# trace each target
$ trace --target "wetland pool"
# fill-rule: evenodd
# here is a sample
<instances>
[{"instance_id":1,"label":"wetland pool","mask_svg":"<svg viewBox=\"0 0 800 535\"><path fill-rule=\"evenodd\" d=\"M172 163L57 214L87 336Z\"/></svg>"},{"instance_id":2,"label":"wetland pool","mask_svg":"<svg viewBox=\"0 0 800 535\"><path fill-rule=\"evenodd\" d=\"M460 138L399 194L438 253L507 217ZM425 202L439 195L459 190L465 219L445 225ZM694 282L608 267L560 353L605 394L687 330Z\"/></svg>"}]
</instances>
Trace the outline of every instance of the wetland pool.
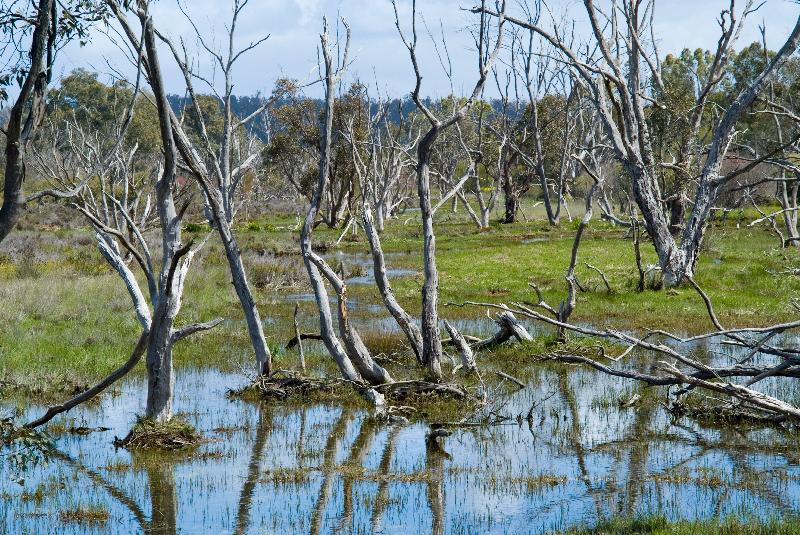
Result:
<instances>
[{"instance_id":1,"label":"wetland pool","mask_svg":"<svg viewBox=\"0 0 800 535\"><path fill-rule=\"evenodd\" d=\"M595 523L608 517L656 513L675 519L693 519L732 515L794 515L800 503L800 451L772 430L705 429L688 421L674 421L660 406L620 408L620 402L632 396L635 386L580 368L541 366L530 374L527 389L510 388L497 410L513 418L503 425L456 429L437 446L426 441L428 424L391 425L374 423L367 411L326 404L292 407L227 399L226 390L243 384L244 377L211 369L177 368L175 409L210 440L193 451L167 454L135 453L113 447L113 437L124 435L144 408L144 378L129 377L95 403L80 407L60 419L62 432L52 434L57 453L45 464L19 472L9 463L0 464L0 524L8 534L67 533L373 533L396 534L546 533ZM105 520L70 518L70 511L104 511ZM80 435L64 429L100 426L109 430ZM40 413L42 407L26 407L20 418Z\"/></svg>"}]
</instances>

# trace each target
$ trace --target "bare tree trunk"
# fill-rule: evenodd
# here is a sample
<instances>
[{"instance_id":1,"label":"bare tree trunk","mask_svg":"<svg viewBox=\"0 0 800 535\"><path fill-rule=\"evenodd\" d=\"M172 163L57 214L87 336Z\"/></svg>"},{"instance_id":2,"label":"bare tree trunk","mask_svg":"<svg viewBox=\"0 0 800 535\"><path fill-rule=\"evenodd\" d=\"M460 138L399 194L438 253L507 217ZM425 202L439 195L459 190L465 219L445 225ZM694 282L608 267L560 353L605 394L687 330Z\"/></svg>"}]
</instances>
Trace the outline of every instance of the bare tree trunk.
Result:
<instances>
[{"instance_id":1,"label":"bare tree trunk","mask_svg":"<svg viewBox=\"0 0 800 535\"><path fill-rule=\"evenodd\" d=\"M245 318L250 339L255 355L259 373L269 375L272 369L271 354L266 341L260 315L248 281L238 245L232 227L235 212L236 194L239 190L241 176L256 157L252 154L245 158L241 165L234 170L232 162L237 130L245 127L251 119L266 109L270 102L260 107L258 111L241 120L233 116L231 105L233 87L232 72L234 64L241 54L253 47L237 52L233 49L235 27L241 11L247 3L238 1L234 2L233 18L228 26L228 40L227 61L219 60L223 64L224 94L222 99L223 109L223 133L218 153L214 148L206 128L203 113L193 86L193 74L186 62L172 42L159 34L169 47L182 72L188 93L199 124L200 136L206 152L214 156L210 165L214 173L209 173L207 165L200 157L171 110L172 123L179 149L203 191L211 225L217 229L225 251L233 284Z\"/></svg>"},{"instance_id":2,"label":"bare tree trunk","mask_svg":"<svg viewBox=\"0 0 800 535\"><path fill-rule=\"evenodd\" d=\"M157 205L162 234L162 270L159 285L159 296L153 315L146 357L148 376L148 389L145 415L158 421L168 421L172 416L172 402L174 379L172 362L173 332L174 321L180 307L180 300L187 264L177 265L182 255L187 253L188 249L181 250L181 222L175 207L173 195L177 170L177 152L174 141L168 102L159 63L152 18L147 12L140 11L139 15L144 31L145 47L150 67L149 76L157 106L165 161L162 173L156 185Z\"/></svg>"},{"instance_id":3,"label":"bare tree trunk","mask_svg":"<svg viewBox=\"0 0 800 535\"><path fill-rule=\"evenodd\" d=\"M542 192L542 198L549 224L554 226L558 224L558 216L552 205L546 171L544 164L544 150L538 116L538 103L532 100L531 102L532 130L536 153L536 160L535 171L538 178Z\"/></svg>"},{"instance_id":4,"label":"bare tree trunk","mask_svg":"<svg viewBox=\"0 0 800 535\"><path fill-rule=\"evenodd\" d=\"M435 257L435 239L430 187L430 166L432 147L441 133L445 130L454 126L464 118L481 93L488 75L502 47L504 32L506 2L502 2L502 12L498 15L497 32L491 53L487 53L488 45L487 41L488 29L485 13L485 0L483 0L480 18L480 38L478 42L478 55L479 77L468 99L444 120L438 119L422 100L420 94L422 77L416 52L417 41L416 22L416 3L412 4L412 40L408 40L402 31L395 5L396 26L409 53L417 81L412 96L418 110L424 115L430 124L430 128L418 144L417 152L418 160L416 168L417 184L423 234L423 249L424 281L422 288L422 307L421 330L423 341L423 359L427 365L429 374L434 381L442 380L441 360L442 348L438 322L438 273Z\"/></svg>"},{"instance_id":5,"label":"bare tree trunk","mask_svg":"<svg viewBox=\"0 0 800 535\"><path fill-rule=\"evenodd\" d=\"M511 172L505 172L502 183L504 198L504 203L505 211L502 223L509 224L516 222L517 211L519 207L519 196L515 189L515 186L513 176Z\"/></svg>"},{"instance_id":6,"label":"bare tree trunk","mask_svg":"<svg viewBox=\"0 0 800 535\"><path fill-rule=\"evenodd\" d=\"M418 151L419 161L417 168L418 193L421 213L423 236L423 260L424 282L422 288L422 306L421 331L423 342L423 359L432 378L440 381L442 377L441 363L442 349L438 323L438 272L435 256L435 236L433 226L433 215L430 197L430 149L439 132L438 126L434 126L420 143Z\"/></svg>"},{"instance_id":7,"label":"bare tree trunk","mask_svg":"<svg viewBox=\"0 0 800 535\"><path fill-rule=\"evenodd\" d=\"M328 294L320 270L313 260L314 255L311 239L315 219L320 209L320 203L327 190L330 171L330 156L334 106L337 76L329 50L327 24L321 37L325 63L326 93L323 123L323 133L321 141L318 180L300 233L300 247L304 262L315 297L320 319L320 333L326 347L335 360L344 378L353 381L360 381L361 377L334 331Z\"/></svg>"},{"instance_id":8,"label":"bare tree trunk","mask_svg":"<svg viewBox=\"0 0 800 535\"><path fill-rule=\"evenodd\" d=\"M241 253L227 218L217 221L218 231L226 253L233 284L240 302L245 318L251 343L254 350L260 374L270 375L272 370L271 353L266 341L263 326L257 306L247 279L245 270L241 257Z\"/></svg>"},{"instance_id":9,"label":"bare tree trunk","mask_svg":"<svg viewBox=\"0 0 800 535\"><path fill-rule=\"evenodd\" d=\"M372 357L354 326L349 322L347 303L347 290L343 279L320 257L312 252L309 257L315 266L328 281L337 293L338 317L339 334L344 345L345 352L362 378L374 385L389 383L393 381L389 373L376 362Z\"/></svg>"},{"instance_id":10,"label":"bare tree trunk","mask_svg":"<svg viewBox=\"0 0 800 535\"><path fill-rule=\"evenodd\" d=\"M778 197L783 211L782 215L787 233L786 246L800 246L800 232L798 232L798 191L800 184L796 181L789 184L782 182L778 184L780 189Z\"/></svg>"},{"instance_id":11,"label":"bare tree trunk","mask_svg":"<svg viewBox=\"0 0 800 535\"><path fill-rule=\"evenodd\" d=\"M420 330L409 315L396 300L387 276L384 257L379 237L372 224L371 210L365 205L362 216L365 233L369 241L373 259L373 268L376 284L382 296L384 303L388 310L395 319L399 327L405 334L418 361L424 365L422 336Z\"/></svg>"},{"instance_id":12,"label":"bare tree trunk","mask_svg":"<svg viewBox=\"0 0 800 535\"><path fill-rule=\"evenodd\" d=\"M39 124L44 113L46 93L51 74L55 40L56 4L55 0L39 0L38 5L38 12L31 40L30 57L31 64L25 77L14 105L10 109L9 120L4 133L6 137L3 200L0 209L0 243L11 232L18 220L26 201L23 189L26 173L24 150Z\"/></svg>"},{"instance_id":13,"label":"bare tree trunk","mask_svg":"<svg viewBox=\"0 0 800 535\"><path fill-rule=\"evenodd\" d=\"M147 351L146 362L148 374L148 384L146 408L146 416L160 422L167 421L172 417L172 403L174 384L174 377L172 359L172 343L170 335L174 322L174 315L169 312L169 302L159 306L154 315L151 335ZM165 301L170 301L168 297Z\"/></svg>"}]
</instances>

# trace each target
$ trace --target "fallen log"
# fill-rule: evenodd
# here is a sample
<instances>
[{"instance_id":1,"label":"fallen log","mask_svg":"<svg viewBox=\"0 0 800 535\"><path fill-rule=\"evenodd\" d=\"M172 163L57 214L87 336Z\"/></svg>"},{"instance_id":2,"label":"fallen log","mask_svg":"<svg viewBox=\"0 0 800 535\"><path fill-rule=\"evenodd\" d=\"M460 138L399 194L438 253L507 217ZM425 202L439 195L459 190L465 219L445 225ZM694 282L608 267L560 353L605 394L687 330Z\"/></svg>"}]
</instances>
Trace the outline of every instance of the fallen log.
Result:
<instances>
[{"instance_id":1,"label":"fallen log","mask_svg":"<svg viewBox=\"0 0 800 535\"><path fill-rule=\"evenodd\" d=\"M497 314L494 319L495 323L499 326L498 332L491 337L472 344L471 346L473 350L491 348L506 342L513 337L520 341L532 341L533 338L519 320L509 311L504 311Z\"/></svg>"},{"instance_id":2,"label":"fallen log","mask_svg":"<svg viewBox=\"0 0 800 535\"><path fill-rule=\"evenodd\" d=\"M299 343L299 340L313 340L324 341L322 335L315 333L300 333L299 336L297 335L289 340L285 345L285 349L291 349Z\"/></svg>"}]
</instances>

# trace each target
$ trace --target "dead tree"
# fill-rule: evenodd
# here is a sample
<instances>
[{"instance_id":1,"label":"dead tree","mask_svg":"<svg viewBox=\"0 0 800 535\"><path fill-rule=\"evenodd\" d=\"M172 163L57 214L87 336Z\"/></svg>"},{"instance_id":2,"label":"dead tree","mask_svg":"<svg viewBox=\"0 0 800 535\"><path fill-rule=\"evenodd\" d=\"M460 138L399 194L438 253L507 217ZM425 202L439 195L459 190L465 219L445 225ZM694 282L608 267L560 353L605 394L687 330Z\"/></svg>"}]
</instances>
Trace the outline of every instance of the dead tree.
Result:
<instances>
[{"instance_id":1,"label":"dead tree","mask_svg":"<svg viewBox=\"0 0 800 535\"><path fill-rule=\"evenodd\" d=\"M759 108L753 113L766 115L771 118L774 126L774 134L767 141L767 147L760 150L773 154L766 161L766 170L774 173L766 173L755 180L746 180L732 189L752 201L761 216L748 225L753 226L763 222L769 223L780 238L782 246L800 246L800 231L798 231L798 213L800 209L798 202L798 193L800 189L800 167L793 156L800 151L800 115L790 95L779 100L775 87L775 82L771 82L768 94L758 99ZM774 196L780 205L780 210L769 213L763 212L757 205L751 191L763 184L774 184ZM758 160L758 147L742 147L753 156L745 159L751 161ZM779 230L776 221L780 217L784 231ZM765 56L768 50L764 47ZM770 61L767 56L764 61Z\"/></svg>"},{"instance_id":2,"label":"dead tree","mask_svg":"<svg viewBox=\"0 0 800 535\"><path fill-rule=\"evenodd\" d=\"M221 58L226 76L225 95L225 142L217 153L207 145L208 137L203 124L202 113L196 110L199 118L202 142L207 144L199 149L195 146L180 120L171 108L166 109L175 146L181 158L181 166L187 168L196 179L202 191L209 218L219 234L228 260L234 285L244 313L260 373L269 374L271 370L271 355L263 333L263 327L247 280L238 245L232 230L232 222L238 206L236 205L244 173L255 163L257 156L251 153L238 159L238 164L234 163L236 154L241 147L241 131L257 114L241 119L233 116L230 106L230 98L232 94L232 71L236 60L241 54L250 50L263 40L253 43L241 51L234 50L231 38L227 57ZM181 68L193 106L197 106L197 97L192 81L196 76L187 66L186 54L181 55L176 46L157 31L156 36L168 45L174 58ZM119 22L125 36L135 50L140 47L139 38L125 15L125 10L117 0L105 0ZM245 4L237 2L234 8L234 22L229 31L230 38L235 30L235 22ZM144 71L150 76L152 67L147 56L142 61ZM270 105L268 101L261 107L261 111ZM207 154L210 166L201 154Z\"/></svg>"},{"instance_id":3,"label":"dead tree","mask_svg":"<svg viewBox=\"0 0 800 535\"><path fill-rule=\"evenodd\" d=\"M139 340L129 359L98 384L63 403L49 408L45 415L30 423L27 427L38 427L56 416L92 398L125 375L146 355L148 378L146 416L161 422L172 417L172 393L173 389L172 352L174 344L192 334L215 327L221 320L175 327L175 320L180 309L183 290L190 263L196 251L191 242L184 245L180 239L181 217L189 205L189 199L183 199L181 208L177 209L175 200L177 159L169 123L168 104L158 68L153 29L146 4L141 4L138 14L143 29L145 52L151 65L150 80L159 113L164 159L151 173L156 179L143 178L134 168L134 156L138 147L124 148L121 142L130 117L125 118L117 132L117 141L107 154L103 151L104 141L74 125L68 128L64 144L69 155L54 156L51 164L39 156L39 169L60 187L77 190L73 207L87 219L95 231L99 251L124 282L133 303L136 316L142 330ZM161 258L153 255L145 237L146 232L156 226L160 228ZM143 291L135 272L140 271L147 285ZM84 176L92 177L93 182L87 185ZM127 113L133 110L132 103Z\"/></svg>"},{"instance_id":4,"label":"dead tree","mask_svg":"<svg viewBox=\"0 0 800 535\"><path fill-rule=\"evenodd\" d=\"M243 191L243 179L248 172L252 172L259 157L258 150L246 129L253 120L263 114L281 93L277 93L260 107L245 117L237 117L232 111L232 100L234 84L233 73L237 60L266 40L268 36L252 42L242 49L235 49L234 38L239 17L247 4L247 0L233 0L232 18L227 28L227 47L223 53L215 50L208 44L188 14L184 12L194 29L201 45L220 69L224 85L219 91L214 83L191 69L185 47L180 51L170 40L159 34L162 40L168 44L183 75L189 99L198 122L201 147L191 147L181 151L184 158L190 157L189 168L199 183L204 194L206 212L211 226L217 230L224 248L233 284L246 320L248 331L260 373L269 375L271 371L271 354L265 338L262 321L246 273L232 225L240 205ZM223 121L222 135L217 148L209 135L196 90L193 83L194 78L205 81L221 104ZM184 135L179 137L189 142L190 138ZM202 154L206 155L205 160L198 157Z\"/></svg>"},{"instance_id":5,"label":"dead tree","mask_svg":"<svg viewBox=\"0 0 800 535\"><path fill-rule=\"evenodd\" d=\"M373 360L355 328L348 320L346 289L343 279L313 250L311 239L314 225L329 178L331 157L330 158L335 93L348 61L350 38L350 28L343 22L347 32L342 56L339 63L335 65L326 20L320 37L325 87L325 105L323 117L318 180L300 234L300 246L303 259L315 297L320 319L320 333L327 349L336 361L344 378L353 381L365 380L372 384L391 382L389 374ZM329 282L337 293L339 318L339 337L334 330L325 279Z\"/></svg>"},{"instance_id":6,"label":"dead tree","mask_svg":"<svg viewBox=\"0 0 800 535\"><path fill-rule=\"evenodd\" d=\"M416 0L412 1L412 32L411 39L407 39L401 27L397 7L394 2L396 25L401 38L409 52L416 79L412 97L417 108L429 122L430 128L419 142L417 149L417 185L421 214L424 245L423 251L424 273L425 279L422 289L422 313L421 330L423 342L423 359L432 378L439 382L442 378L441 362L442 350L439 330L438 303L438 273L435 256L435 238L430 188L430 168L432 148L441 133L452 127L464 118L481 93L488 74L502 47L504 28L505 1L502 2L494 47L488 52L489 29L485 15L485 0L483 1L478 34L478 51L479 77L470 96L447 117L440 120L424 102L420 94L422 78L417 57Z\"/></svg>"},{"instance_id":7,"label":"dead tree","mask_svg":"<svg viewBox=\"0 0 800 535\"><path fill-rule=\"evenodd\" d=\"M412 318L397 301L388 278L385 259L380 240L379 234L381 227L376 225L369 200L376 201L383 206L376 210L378 214L392 213L387 204L388 189L397 182L408 160L406 154L414 145L416 141L407 147L401 147L391 140L396 139L389 133L391 126L386 124L387 138L392 144L387 148L382 147L380 135L370 143L368 158L361 155L351 119L348 123L348 130L343 134L351 146L353 162L356 175L364 193L362 197L361 218L363 229L368 240L373 261L373 271L376 284L386 307L408 340L411 348L420 364L424 364L422 360L422 338L420 330ZM370 124L370 138L374 127ZM388 155L381 155L383 151L388 151Z\"/></svg>"},{"instance_id":8,"label":"dead tree","mask_svg":"<svg viewBox=\"0 0 800 535\"><path fill-rule=\"evenodd\" d=\"M541 292L534 282L530 284L535 291L538 301L533 305L547 311L560 323L567 323L577 304L577 295L580 285L575 274L581 242L584 234L593 216L593 205L596 192L602 188L602 178L595 173L584 161L575 157L593 181L592 185L588 191L586 197L584 214L576 232L571 251L570 262L565 274L565 280L567 284L567 297L559 304L558 308L554 308L545 301ZM565 330L559 326L557 333L558 340L562 342L565 340ZM608 284L604 274L603 280Z\"/></svg>"},{"instance_id":9,"label":"dead tree","mask_svg":"<svg viewBox=\"0 0 800 535\"><path fill-rule=\"evenodd\" d=\"M538 35L559 51L562 57L578 74L594 102L615 155L630 177L634 198L643 216L645 227L653 242L667 287L677 285L686 277L692 277L710 213L721 191L733 178L754 167L763 160L755 161L731 173L722 174L722 164L735 135L735 125L769 81L770 75L777 71L794 52L800 42L800 16L782 47L755 78L741 90L712 128L711 140L702 160L693 159L699 169L692 210L678 240L672 234L655 168L662 164L675 165L679 170L685 167L682 162L658 162L653 149L646 107L660 104L647 92L650 84L663 89L659 61L646 46L653 15L652 2L626 0L605 14L592 0L584 0L594 39L588 50L597 50L600 57L586 57L567 43L556 25L554 30L548 30L532 18L524 20L493 11L483 6L472 11L499 17ZM719 83L747 14L751 12L752 0L747 0L740 20L732 5L720 15L722 32L711 64L695 104L698 116L692 121L699 128L702 113L711 92ZM530 8L529 13L542 12ZM691 142L697 146L695 134Z\"/></svg>"},{"instance_id":10,"label":"dead tree","mask_svg":"<svg viewBox=\"0 0 800 535\"><path fill-rule=\"evenodd\" d=\"M749 414L755 413L765 414L773 421L786 420L800 424L800 408L751 388L756 384L768 378L800 378L800 350L789 346L775 345L772 341L777 335L800 328L800 321L787 322L764 327L724 328L718 319L711 300L693 279L687 279L703 301L715 330L694 336L682 337L661 329L650 330L645 336L636 336L610 328L600 329L581 326L558 319L557 311L549 309L547 315L521 303L504 304L470 303L477 306L494 308L551 325L562 331L569 331L579 336L602 339L622 346L622 351L614 356L606 355L604 350L599 358L562 350L551 351L547 358L568 363L584 364L609 375L643 382L653 386L689 385L675 392L678 398L695 387L716 393L728 395L736 403L731 408ZM707 364L696 359L685 350L687 343L721 337L724 342L747 351L744 357L734 357L734 361L726 365ZM629 367L623 367L618 364L636 349L652 352L662 357L655 372L641 372ZM759 352L763 357L757 364L752 361Z\"/></svg>"},{"instance_id":11,"label":"dead tree","mask_svg":"<svg viewBox=\"0 0 800 535\"><path fill-rule=\"evenodd\" d=\"M580 97L578 87L568 68L553 58L553 51L544 46L537 50L533 32L529 32L527 42L521 37L514 39L511 52L514 77L522 82L527 99L527 112L520 122L519 133L509 140L512 150L527 167L531 176L535 177L541 190L542 200L549 224L558 225L570 175L574 178L575 163L570 157L581 133L578 128L580 116ZM546 141L558 136L557 145L559 154L546 155ZM516 216L511 213L517 201L507 199L506 221ZM510 195L520 196L513 183L507 186ZM546 164L547 158L556 159L555 163ZM518 54L521 58L520 67L515 59ZM529 185L525 184L520 188L523 193ZM561 132L555 137L554 132Z\"/></svg>"},{"instance_id":12,"label":"dead tree","mask_svg":"<svg viewBox=\"0 0 800 535\"><path fill-rule=\"evenodd\" d=\"M362 202L374 208L375 214L374 227L379 234L383 232L386 220L395 215L399 207L409 199L411 188L408 169L413 166L411 154L420 136L414 137L412 133L413 121L402 112L402 101L397 101L399 120L395 123L389 116L389 105L377 102L376 111L366 123L367 130L365 143L359 143L352 117L347 123L347 129L343 134L351 148L353 165L357 176ZM365 151L360 145L365 145Z\"/></svg>"},{"instance_id":13,"label":"dead tree","mask_svg":"<svg viewBox=\"0 0 800 535\"><path fill-rule=\"evenodd\" d=\"M489 228L491 214L494 210L499 193L501 181L504 171L509 165L507 154L507 137L501 136L497 143L497 158L493 165L493 158L486 158L484 136L485 110L482 106L475 119L476 139L474 149L470 150L463 137L460 126L456 124L461 145L468 157L467 170L466 174L474 181L470 191L477 204L478 209L477 213L471 206L464 186L453 188L473 221L480 231ZM483 186L479 170L479 164L483 167L490 182L488 198L484 196ZM495 171L494 164L498 167Z\"/></svg>"},{"instance_id":14,"label":"dead tree","mask_svg":"<svg viewBox=\"0 0 800 535\"><path fill-rule=\"evenodd\" d=\"M140 0L135 11L142 29L144 55L147 59L147 76L157 107L164 160L155 187L155 205L161 231L161 251L160 268L155 272L146 242L142 237L137 241L142 253L136 252L132 243L129 252L144 258L142 267L148 280L152 310L146 356L148 375L148 387L146 415L158 421L166 421L172 417L173 374L172 351L176 342L195 332L209 328L212 324L195 324L175 329L175 320L181 305L182 292L189 266L196 251L191 242L184 244L181 239L181 218L190 204L185 200L180 208L176 207L175 195L178 155L170 108L159 64L156 35L152 18L148 11L148 2ZM109 263L115 266L133 295L137 287L136 280L121 260L120 250L113 238L120 238L99 221L93 220L89 212L84 213L98 229L100 248ZM138 311L147 307L141 297L136 297ZM132 222L126 220L127 224L134 226Z\"/></svg>"}]
</instances>

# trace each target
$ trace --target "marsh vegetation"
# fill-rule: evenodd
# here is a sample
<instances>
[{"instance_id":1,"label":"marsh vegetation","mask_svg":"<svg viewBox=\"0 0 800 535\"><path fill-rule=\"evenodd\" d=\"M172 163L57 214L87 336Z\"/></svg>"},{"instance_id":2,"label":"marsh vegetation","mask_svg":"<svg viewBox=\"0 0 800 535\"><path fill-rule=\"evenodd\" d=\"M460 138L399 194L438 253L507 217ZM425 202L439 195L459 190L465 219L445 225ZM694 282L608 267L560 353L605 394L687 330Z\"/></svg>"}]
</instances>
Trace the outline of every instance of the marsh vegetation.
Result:
<instances>
[{"instance_id":1,"label":"marsh vegetation","mask_svg":"<svg viewBox=\"0 0 800 535\"><path fill-rule=\"evenodd\" d=\"M321 21L316 68L310 80L277 80L271 95L235 95L240 60L269 46L266 36L247 42L236 33L258 11L245 0L233 0L221 47L207 39L189 5L178 4L192 35L172 35L149 1L0 1L6 74L1 79L4 186L0 223L0 529L2 533L560 533L798 533L800 406L800 269L797 197L800 185L799 22L777 43L737 41L760 8L750 1L726 3L719 17L717 48L660 55L653 0L583 4L555 14L545 2L484 2L463 11L474 71L462 95L427 98L424 64L437 63L453 94L454 75L447 38L431 32L413 1L393 3L393 32L410 74L405 98L389 97L352 74L355 33L345 19ZM81 68L55 78L63 47L111 38L128 63L112 77ZM586 16L587 34L570 29L566 16Z\"/></svg>"}]
</instances>

